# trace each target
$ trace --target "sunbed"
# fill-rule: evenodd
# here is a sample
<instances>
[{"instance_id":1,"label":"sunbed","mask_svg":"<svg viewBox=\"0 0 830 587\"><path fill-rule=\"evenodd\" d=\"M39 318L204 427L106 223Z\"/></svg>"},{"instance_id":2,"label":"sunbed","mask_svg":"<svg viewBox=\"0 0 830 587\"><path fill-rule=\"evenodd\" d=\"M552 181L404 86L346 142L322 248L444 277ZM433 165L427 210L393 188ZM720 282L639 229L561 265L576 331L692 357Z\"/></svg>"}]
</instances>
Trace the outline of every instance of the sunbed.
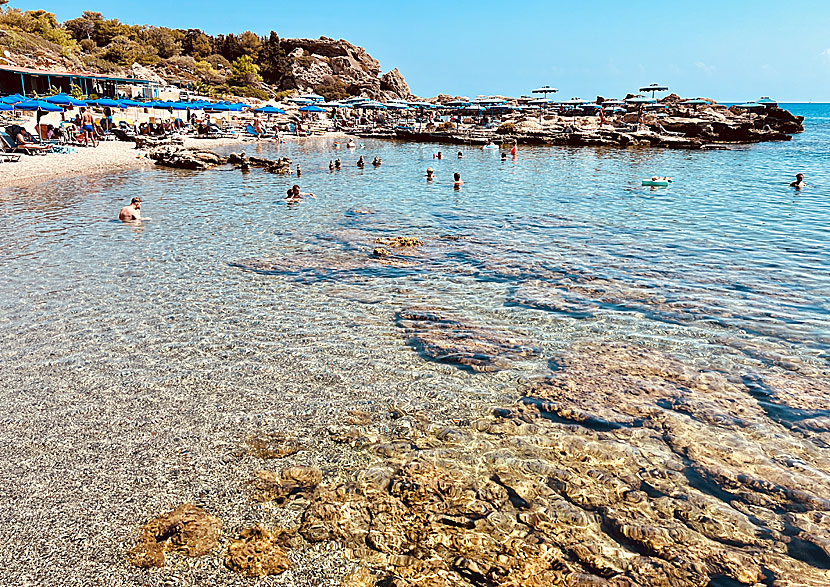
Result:
<instances>
[{"instance_id":1,"label":"sunbed","mask_svg":"<svg viewBox=\"0 0 830 587\"><path fill-rule=\"evenodd\" d=\"M23 153L28 155L41 154L46 154L52 150L52 146L46 145L24 144L17 143L7 132L2 132L0 135L0 143L2 143L6 153Z\"/></svg>"}]
</instances>

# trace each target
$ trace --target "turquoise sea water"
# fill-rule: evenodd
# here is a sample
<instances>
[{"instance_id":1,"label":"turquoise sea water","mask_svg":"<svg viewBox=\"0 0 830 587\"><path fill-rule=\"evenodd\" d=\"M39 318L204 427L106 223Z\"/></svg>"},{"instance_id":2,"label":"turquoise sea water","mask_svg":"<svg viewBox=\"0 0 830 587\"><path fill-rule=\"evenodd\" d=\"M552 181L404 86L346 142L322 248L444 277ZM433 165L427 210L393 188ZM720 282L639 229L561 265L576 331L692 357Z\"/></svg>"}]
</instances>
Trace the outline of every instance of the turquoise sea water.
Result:
<instances>
[{"instance_id":1,"label":"turquoise sea water","mask_svg":"<svg viewBox=\"0 0 830 587\"><path fill-rule=\"evenodd\" d=\"M517 160L500 161L498 150L371 141L356 151L335 147L333 140L309 139L300 143L244 145L249 155L289 157L304 170L301 179L226 169L192 172L156 168L0 191L0 402L8 426L25 426L60 454L106 450L125 455L109 468L158 490L160 504L188 498L196 473L209 475L217 456L205 448L187 476L171 476L169 468L135 464L163 458L119 437L127 431L149 426L176 447L228 441L228 430L262 418L292 421L303 430L337 421L343 410L391 403L414 404L447 419L514 396L518 379L546 374L558 353L581 341L623 341L672 353L692 364L731 373L791 368L827 369L830 362L830 105L785 105L806 118L806 132L790 141L703 152L577 148L521 148ZM432 306L476 322L495 325L524 334L540 347L541 355L496 374L476 374L425 359L412 349L395 322L396 312L411 306ZM426 244L388 266L370 260L376 237L419 236ZM34 481L52 457L31 454L25 459L2 463L0 471ZM153 219L136 228L112 220L136 194L144 199L143 213ZM318 196L288 207L282 199L294 181ZM668 189L641 188L642 178L667 174L675 179ZM382 157L382 167L356 168L357 156ZM787 186L799 170L809 185L799 192ZM341 171L329 172L328 162L338 156L344 163ZM452 173L458 171L466 183L454 191ZM438 179L426 183L423 172L431 165ZM0 449L17 451L15 442L5 437ZM88 478L105 474L86 462Z\"/></svg>"}]
</instances>

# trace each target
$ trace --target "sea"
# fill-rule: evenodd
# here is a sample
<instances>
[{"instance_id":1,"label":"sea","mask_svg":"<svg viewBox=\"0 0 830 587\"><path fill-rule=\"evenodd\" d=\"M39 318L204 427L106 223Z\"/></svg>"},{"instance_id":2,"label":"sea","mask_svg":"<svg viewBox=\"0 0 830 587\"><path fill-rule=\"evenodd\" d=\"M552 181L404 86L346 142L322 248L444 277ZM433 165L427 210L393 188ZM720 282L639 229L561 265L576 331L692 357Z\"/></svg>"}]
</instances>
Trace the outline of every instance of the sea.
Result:
<instances>
[{"instance_id":1,"label":"sea","mask_svg":"<svg viewBox=\"0 0 830 587\"><path fill-rule=\"evenodd\" d=\"M87 552L70 539L75 531L95 542L101 526L117 521L124 529L112 549L113 567L124 567L117 554L142 520L209 487L235 442L271 423L304 437L318 437L352 410L380 413L393 406L425 413L439 423L468 420L520 398L525 384L557 371L557 358L606 344L649 350L657 363L670 356L693 370L716 372L728 377L806 374L822 381L830 365L830 104L782 104L805 119L805 132L790 140L704 151L520 146L517 158L501 159L499 149L361 139L353 150L342 139L310 138L221 148L274 159L287 156L302 176L222 168L194 172L156 167L0 189L0 448L0 476L17 479L0 497L8 539L19 548L33 515L62 537L56 552L46 549L43 556L60 567ZM480 372L424 350L400 324L401 311L424 307L464 323L493 327L531 342L538 352L513 359L503 371ZM309 459L346 477L364 462L345 451ZM88 489L89 507L62 511L54 485ZM117 222L118 210L139 195L147 221L134 225ZM316 195L288 205L284 194L294 183ZM397 249L383 243L397 236L420 238L423 246ZM671 176L667 188L642 187L643 178ZM806 187L797 191L789 186L797 172L805 173ZM113 489L102 479L115 476L132 489ZM778 433L780 422L770 417L768 434ZM375 248L386 247L393 255L377 258ZM453 173L460 173L464 186L453 187ZM330 161L340 158L342 168L331 171Z\"/></svg>"}]
</instances>

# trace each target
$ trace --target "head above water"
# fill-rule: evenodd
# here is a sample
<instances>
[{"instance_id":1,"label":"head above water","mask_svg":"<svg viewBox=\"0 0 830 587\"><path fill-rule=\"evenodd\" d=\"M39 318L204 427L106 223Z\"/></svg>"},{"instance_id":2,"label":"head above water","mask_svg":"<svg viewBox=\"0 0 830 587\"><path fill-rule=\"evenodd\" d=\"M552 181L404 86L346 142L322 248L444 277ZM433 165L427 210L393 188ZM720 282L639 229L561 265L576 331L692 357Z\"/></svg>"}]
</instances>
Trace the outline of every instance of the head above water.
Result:
<instances>
[{"instance_id":1,"label":"head above water","mask_svg":"<svg viewBox=\"0 0 830 587\"><path fill-rule=\"evenodd\" d=\"M457 172L453 174L455 175L453 176L455 181L459 181L461 176L460 177L460 173Z\"/></svg>"},{"instance_id":2,"label":"head above water","mask_svg":"<svg viewBox=\"0 0 830 587\"><path fill-rule=\"evenodd\" d=\"M139 208L140 206L142 201L140 197L133 197L131 201L131 205L137 205Z\"/></svg>"},{"instance_id":3,"label":"head above water","mask_svg":"<svg viewBox=\"0 0 830 587\"><path fill-rule=\"evenodd\" d=\"M800 173L796 174L796 179L799 180L803 180L804 176L804 174L803 173Z\"/></svg>"}]
</instances>

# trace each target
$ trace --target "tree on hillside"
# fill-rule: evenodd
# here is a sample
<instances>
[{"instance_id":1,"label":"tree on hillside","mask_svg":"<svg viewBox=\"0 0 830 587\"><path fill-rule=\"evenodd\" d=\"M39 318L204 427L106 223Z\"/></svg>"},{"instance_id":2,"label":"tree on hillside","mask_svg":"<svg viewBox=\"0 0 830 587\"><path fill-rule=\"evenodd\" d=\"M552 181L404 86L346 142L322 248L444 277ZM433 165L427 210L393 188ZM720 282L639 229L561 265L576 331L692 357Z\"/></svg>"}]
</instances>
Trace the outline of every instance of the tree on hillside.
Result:
<instances>
[{"instance_id":1,"label":"tree on hillside","mask_svg":"<svg viewBox=\"0 0 830 587\"><path fill-rule=\"evenodd\" d=\"M259 36L250 31L244 31L238 38L239 44L244 52L243 54L251 57L256 61L262 48L262 41Z\"/></svg>"},{"instance_id":2,"label":"tree on hillside","mask_svg":"<svg viewBox=\"0 0 830 587\"><path fill-rule=\"evenodd\" d=\"M239 57L233 62L231 75L228 80L234 85L245 86L258 86L263 80L259 73L259 67L255 64L250 56L244 55Z\"/></svg>"},{"instance_id":3,"label":"tree on hillside","mask_svg":"<svg viewBox=\"0 0 830 587\"><path fill-rule=\"evenodd\" d=\"M230 34L224 37L220 36L219 35L216 47L218 53L222 55L227 59L232 62L245 54L244 50L235 35Z\"/></svg>"},{"instance_id":4,"label":"tree on hillside","mask_svg":"<svg viewBox=\"0 0 830 587\"><path fill-rule=\"evenodd\" d=\"M182 52L197 59L203 58L213 53L213 46L212 39L199 29L190 29L184 32L184 36L182 42Z\"/></svg>"},{"instance_id":5,"label":"tree on hillside","mask_svg":"<svg viewBox=\"0 0 830 587\"><path fill-rule=\"evenodd\" d=\"M291 60L281 46L279 37L276 32L271 31L268 39L263 42L258 61L262 76L267 83L274 85L279 84L291 71Z\"/></svg>"},{"instance_id":6,"label":"tree on hillside","mask_svg":"<svg viewBox=\"0 0 830 587\"><path fill-rule=\"evenodd\" d=\"M149 27L144 33L145 40L157 50L159 56L166 59L181 54L182 46L178 39L181 34L166 27Z\"/></svg>"},{"instance_id":7,"label":"tree on hillside","mask_svg":"<svg viewBox=\"0 0 830 587\"><path fill-rule=\"evenodd\" d=\"M65 21L62 25L72 33L76 40L80 41L84 39L91 39L96 27L97 23L104 21L102 13L88 11L84 11L81 17Z\"/></svg>"}]
</instances>

